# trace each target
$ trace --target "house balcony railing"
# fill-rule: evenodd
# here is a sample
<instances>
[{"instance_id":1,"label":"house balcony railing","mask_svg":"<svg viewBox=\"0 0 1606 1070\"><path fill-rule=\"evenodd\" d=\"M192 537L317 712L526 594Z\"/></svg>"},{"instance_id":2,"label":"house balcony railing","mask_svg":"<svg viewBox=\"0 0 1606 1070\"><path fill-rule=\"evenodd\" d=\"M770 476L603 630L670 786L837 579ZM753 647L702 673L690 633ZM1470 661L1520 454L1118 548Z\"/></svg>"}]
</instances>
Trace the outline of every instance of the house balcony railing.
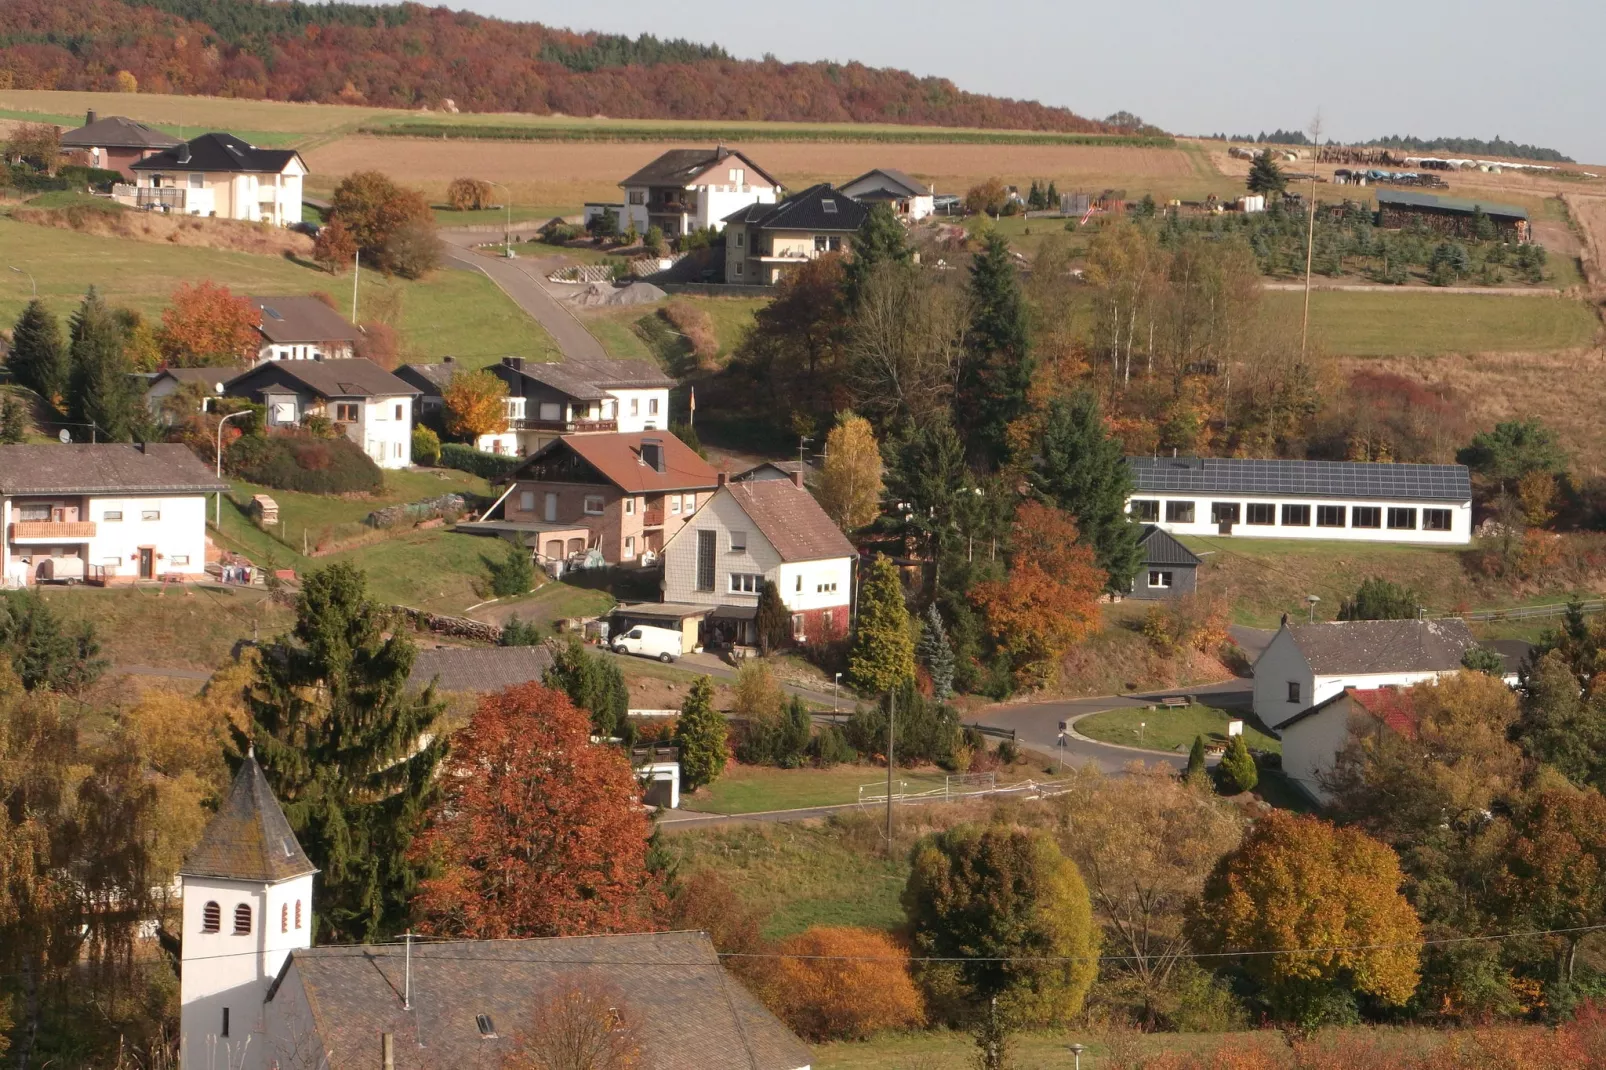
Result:
<instances>
[{"instance_id":1,"label":"house balcony railing","mask_svg":"<svg viewBox=\"0 0 1606 1070\"><path fill-rule=\"evenodd\" d=\"M679 747L674 745L646 744L640 744L631 746L630 751L632 765L636 767L652 764L674 763L679 761Z\"/></svg>"},{"instance_id":2,"label":"house balcony railing","mask_svg":"<svg viewBox=\"0 0 1606 1070\"><path fill-rule=\"evenodd\" d=\"M619 421L610 419L544 420L537 418L513 418L508 421L511 430L541 431L550 431L563 433L617 432Z\"/></svg>"},{"instance_id":3,"label":"house balcony railing","mask_svg":"<svg viewBox=\"0 0 1606 1070\"><path fill-rule=\"evenodd\" d=\"M140 187L124 184L114 184L113 189L113 199L120 203L143 209L152 209L159 208L171 211L184 212L188 209L188 196L189 191L187 187Z\"/></svg>"},{"instance_id":4,"label":"house balcony railing","mask_svg":"<svg viewBox=\"0 0 1606 1070\"><path fill-rule=\"evenodd\" d=\"M56 542L81 540L94 538L96 534L96 523L92 521L14 521L11 526L11 541L16 542Z\"/></svg>"},{"instance_id":5,"label":"house balcony railing","mask_svg":"<svg viewBox=\"0 0 1606 1070\"><path fill-rule=\"evenodd\" d=\"M644 527L660 527L664 526L665 520L665 513L662 508L654 509L649 508L643 511L643 523Z\"/></svg>"}]
</instances>

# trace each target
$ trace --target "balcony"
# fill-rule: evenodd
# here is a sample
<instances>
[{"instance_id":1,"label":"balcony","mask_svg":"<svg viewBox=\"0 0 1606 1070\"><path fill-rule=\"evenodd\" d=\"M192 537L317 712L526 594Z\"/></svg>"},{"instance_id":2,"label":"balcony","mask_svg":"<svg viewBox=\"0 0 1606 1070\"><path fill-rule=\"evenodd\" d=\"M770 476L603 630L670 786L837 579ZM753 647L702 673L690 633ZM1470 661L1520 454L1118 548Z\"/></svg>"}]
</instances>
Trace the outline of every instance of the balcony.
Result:
<instances>
[{"instance_id":1,"label":"balcony","mask_svg":"<svg viewBox=\"0 0 1606 1070\"><path fill-rule=\"evenodd\" d=\"M153 187L138 187L120 183L113 186L113 199L118 203L144 210L210 215L214 206L213 190L203 188L197 189L173 186Z\"/></svg>"},{"instance_id":2,"label":"balcony","mask_svg":"<svg viewBox=\"0 0 1606 1070\"><path fill-rule=\"evenodd\" d=\"M665 522L665 513L662 508L654 509L649 509L643 510L643 526L648 528L657 527L663 527Z\"/></svg>"},{"instance_id":3,"label":"balcony","mask_svg":"<svg viewBox=\"0 0 1606 1070\"><path fill-rule=\"evenodd\" d=\"M43 542L52 543L87 540L96 537L96 523L92 521L14 521L11 526L11 542L18 543Z\"/></svg>"},{"instance_id":4,"label":"balcony","mask_svg":"<svg viewBox=\"0 0 1606 1070\"><path fill-rule=\"evenodd\" d=\"M537 431L545 431L569 434L575 433L618 432L618 421L611 419L545 420L537 418L518 418L508 420L510 430Z\"/></svg>"}]
</instances>

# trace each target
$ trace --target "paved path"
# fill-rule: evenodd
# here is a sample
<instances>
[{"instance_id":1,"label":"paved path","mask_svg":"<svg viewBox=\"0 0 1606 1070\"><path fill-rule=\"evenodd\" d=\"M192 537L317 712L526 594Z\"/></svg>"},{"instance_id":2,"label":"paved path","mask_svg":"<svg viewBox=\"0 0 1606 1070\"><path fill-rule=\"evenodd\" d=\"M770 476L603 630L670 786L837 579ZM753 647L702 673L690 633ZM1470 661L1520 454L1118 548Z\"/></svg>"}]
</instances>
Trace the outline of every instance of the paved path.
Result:
<instances>
[{"instance_id":1,"label":"paved path","mask_svg":"<svg viewBox=\"0 0 1606 1070\"><path fill-rule=\"evenodd\" d=\"M546 289L543 276L554 267L551 258L509 259L478 252L472 247L492 237L484 233L444 229L439 232L446 245L445 251L448 262L457 267L485 274L524 311L538 322L553 337L565 359L584 360L602 360L608 357L605 350L574 313Z\"/></svg>"},{"instance_id":2,"label":"paved path","mask_svg":"<svg viewBox=\"0 0 1606 1070\"><path fill-rule=\"evenodd\" d=\"M667 831L712 828L741 824L768 824L827 818L833 813L862 809L884 814L885 799L867 804L852 803L731 815L704 813L687 810L662 812L656 819L657 826ZM990 791L970 793L963 798L987 797L1029 799L1052 793L1053 788L1030 781ZM942 797L927 797L895 800L895 808L928 803L951 801Z\"/></svg>"},{"instance_id":3,"label":"paved path","mask_svg":"<svg viewBox=\"0 0 1606 1070\"><path fill-rule=\"evenodd\" d=\"M1266 648L1277 633L1275 629L1262 629L1233 625L1228 628L1229 634L1252 664Z\"/></svg>"}]
</instances>

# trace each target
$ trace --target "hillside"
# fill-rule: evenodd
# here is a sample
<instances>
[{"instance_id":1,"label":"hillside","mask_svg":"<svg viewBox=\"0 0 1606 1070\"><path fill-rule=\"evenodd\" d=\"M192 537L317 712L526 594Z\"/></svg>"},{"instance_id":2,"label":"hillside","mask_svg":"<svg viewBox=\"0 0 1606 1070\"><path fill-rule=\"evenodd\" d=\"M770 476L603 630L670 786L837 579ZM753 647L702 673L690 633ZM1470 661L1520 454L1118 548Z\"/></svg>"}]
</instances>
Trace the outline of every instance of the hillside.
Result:
<instances>
[{"instance_id":1,"label":"hillside","mask_svg":"<svg viewBox=\"0 0 1606 1070\"><path fill-rule=\"evenodd\" d=\"M566 31L418 5L380 6L262 2L258 0L9 0L0 6L0 88L154 92L461 111L651 118L869 122L1097 133L1110 128L1065 109L963 92L947 80L855 64L735 60L717 46Z\"/></svg>"}]
</instances>

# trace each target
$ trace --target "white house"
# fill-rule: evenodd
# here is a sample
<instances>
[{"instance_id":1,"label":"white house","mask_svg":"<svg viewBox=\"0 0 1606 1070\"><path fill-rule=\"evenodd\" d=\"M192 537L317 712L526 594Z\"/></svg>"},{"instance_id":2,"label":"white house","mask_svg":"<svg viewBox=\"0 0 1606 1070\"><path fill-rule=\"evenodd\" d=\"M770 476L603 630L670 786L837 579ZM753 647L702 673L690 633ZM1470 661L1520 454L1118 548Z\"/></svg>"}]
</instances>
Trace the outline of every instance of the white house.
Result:
<instances>
[{"instance_id":1,"label":"white house","mask_svg":"<svg viewBox=\"0 0 1606 1070\"><path fill-rule=\"evenodd\" d=\"M542 362L506 356L489 369L508 386L508 431L480 447L491 452L529 454L565 434L618 432L630 434L668 429L670 392L677 382L652 362L640 360L566 360L558 362Z\"/></svg>"},{"instance_id":2,"label":"white house","mask_svg":"<svg viewBox=\"0 0 1606 1070\"><path fill-rule=\"evenodd\" d=\"M204 579L207 547L206 516L209 495L229 489L185 446L177 444L108 444L5 445L0 447L0 586L23 586L45 580L78 580L107 584L166 579L193 580Z\"/></svg>"},{"instance_id":3,"label":"white house","mask_svg":"<svg viewBox=\"0 0 1606 1070\"><path fill-rule=\"evenodd\" d=\"M1348 687L1322 702L1308 708L1284 723L1280 730L1283 771L1287 777L1318 802L1327 803L1332 797L1323 780L1333 772L1337 757L1352 737L1392 733L1408 739L1416 735L1418 716L1410 689L1395 687L1364 689Z\"/></svg>"},{"instance_id":4,"label":"white house","mask_svg":"<svg viewBox=\"0 0 1606 1070\"><path fill-rule=\"evenodd\" d=\"M774 204L783 188L779 182L739 151L720 146L713 149L674 149L666 152L619 184L624 192L623 204L586 204L585 222L607 210L617 213L621 232L632 226L642 235L652 226L659 226L666 237L673 238L701 228L723 229L723 220L738 209L754 203Z\"/></svg>"},{"instance_id":5,"label":"white house","mask_svg":"<svg viewBox=\"0 0 1606 1070\"><path fill-rule=\"evenodd\" d=\"M1465 466L1280 460L1129 457L1128 462L1135 485L1126 507L1135 520L1155 524L1174 535L1306 538L1465 546L1472 538L1472 496L1468 471Z\"/></svg>"},{"instance_id":6,"label":"white house","mask_svg":"<svg viewBox=\"0 0 1606 1070\"><path fill-rule=\"evenodd\" d=\"M1350 688L1369 689L1411 685L1461 671L1463 655L1476 644L1466 623L1459 619L1435 620L1339 621L1290 626L1286 621L1253 665L1253 711L1263 724L1277 730L1300 713Z\"/></svg>"},{"instance_id":7,"label":"white house","mask_svg":"<svg viewBox=\"0 0 1606 1070\"><path fill-rule=\"evenodd\" d=\"M188 215L211 216L288 226L302 222L302 183L308 169L296 150L260 149L232 135L213 132L147 156L129 165L136 184L113 186L114 200L134 207Z\"/></svg>"},{"instance_id":8,"label":"white house","mask_svg":"<svg viewBox=\"0 0 1606 1070\"><path fill-rule=\"evenodd\" d=\"M225 383L225 394L265 405L268 429L286 429L300 426L307 416L322 416L344 430L346 437L359 445L380 468L395 469L410 467L413 402L420 390L365 358L342 360L286 360L265 362Z\"/></svg>"},{"instance_id":9,"label":"white house","mask_svg":"<svg viewBox=\"0 0 1606 1070\"><path fill-rule=\"evenodd\" d=\"M259 362L271 360L328 360L349 359L356 356L356 348L361 336L359 329L323 301L311 296L252 296L247 299L259 310L258 330L262 337L257 358Z\"/></svg>"},{"instance_id":10,"label":"white house","mask_svg":"<svg viewBox=\"0 0 1606 1070\"><path fill-rule=\"evenodd\" d=\"M723 481L711 499L665 544L662 589L665 603L712 607L704 623L703 645L751 645L757 641L755 623L760 593L766 584L775 584L792 618L793 638L811 642L840 638L848 632L856 550L802 484L800 471L790 480Z\"/></svg>"},{"instance_id":11,"label":"white house","mask_svg":"<svg viewBox=\"0 0 1606 1070\"><path fill-rule=\"evenodd\" d=\"M856 178L840 187L840 192L853 199L867 205L879 202L888 203L899 217L915 222L932 215L935 210L935 194L933 186L922 182L902 171L889 168L878 168Z\"/></svg>"}]
</instances>

